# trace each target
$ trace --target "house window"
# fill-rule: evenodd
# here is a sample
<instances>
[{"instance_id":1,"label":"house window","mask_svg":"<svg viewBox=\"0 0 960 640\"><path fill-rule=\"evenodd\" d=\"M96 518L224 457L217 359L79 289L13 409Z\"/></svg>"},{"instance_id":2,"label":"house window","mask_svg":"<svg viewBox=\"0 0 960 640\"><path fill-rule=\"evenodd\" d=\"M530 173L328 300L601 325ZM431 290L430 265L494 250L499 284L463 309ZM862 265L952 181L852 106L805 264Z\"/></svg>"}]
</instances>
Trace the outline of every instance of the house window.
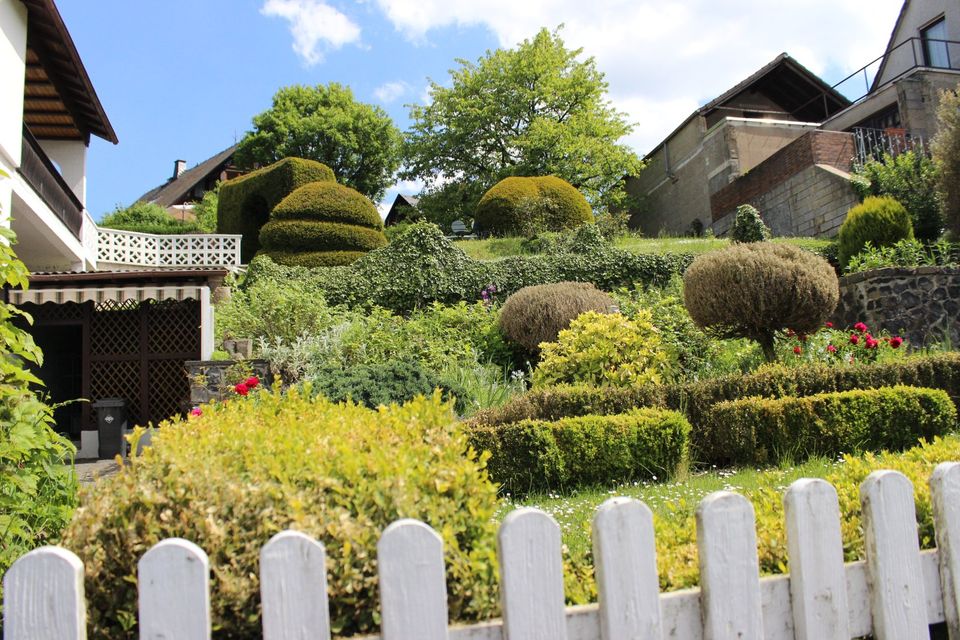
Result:
<instances>
[{"instance_id":1,"label":"house window","mask_svg":"<svg viewBox=\"0 0 960 640\"><path fill-rule=\"evenodd\" d=\"M921 39L923 44L924 58L925 66L937 68L950 68L950 62L947 39L946 21L942 18L921 31Z\"/></svg>"}]
</instances>

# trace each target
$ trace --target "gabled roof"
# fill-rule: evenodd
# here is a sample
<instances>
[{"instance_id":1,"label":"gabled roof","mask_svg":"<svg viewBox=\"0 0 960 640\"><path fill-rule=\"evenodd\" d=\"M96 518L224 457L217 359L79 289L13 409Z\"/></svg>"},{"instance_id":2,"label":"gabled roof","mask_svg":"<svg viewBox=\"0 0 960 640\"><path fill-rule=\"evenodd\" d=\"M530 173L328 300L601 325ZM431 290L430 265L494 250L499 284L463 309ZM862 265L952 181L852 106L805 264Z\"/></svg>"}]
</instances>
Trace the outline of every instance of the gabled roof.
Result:
<instances>
[{"instance_id":1,"label":"gabled roof","mask_svg":"<svg viewBox=\"0 0 960 640\"><path fill-rule=\"evenodd\" d=\"M402 194L398 194L395 199L384 221L385 226L389 226L397 223L403 220L405 216L404 209L416 209L419 201L419 198Z\"/></svg>"},{"instance_id":2,"label":"gabled roof","mask_svg":"<svg viewBox=\"0 0 960 640\"><path fill-rule=\"evenodd\" d=\"M850 101L805 67L784 52L745 79L696 110L689 116L662 142L646 156L651 156L668 140L674 136L696 117L709 115L743 92L749 90L755 90L767 95L800 121L807 122L818 122L848 106Z\"/></svg>"},{"instance_id":3,"label":"gabled roof","mask_svg":"<svg viewBox=\"0 0 960 640\"><path fill-rule=\"evenodd\" d=\"M71 37L53 0L22 0L28 11L26 75L24 102L24 121L36 138L44 139L87 139L90 133L116 144L118 139L92 84Z\"/></svg>"},{"instance_id":4,"label":"gabled roof","mask_svg":"<svg viewBox=\"0 0 960 640\"><path fill-rule=\"evenodd\" d=\"M146 202L152 202L164 207L168 207L178 203L180 199L189 193L198 184L202 182L213 173L219 173L225 165L229 163L238 145L236 143L192 168L181 173L178 177L170 179L163 184L143 194L136 200Z\"/></svg>"},{"instance_id":5,"label":"gabled roof","mask_svg":"<svg viewBox=\"0 0 960 640\"><path fill-rule=\"evenodd\" d=\"M911 0L905 0L899 13L886 47L884 51L884 55L879 67L872 81L869 93L873 93L878 87L878 83L884 73L888 57L888 53L897 45L896 39L906 15Z\"/></svg>"}]
</instances>

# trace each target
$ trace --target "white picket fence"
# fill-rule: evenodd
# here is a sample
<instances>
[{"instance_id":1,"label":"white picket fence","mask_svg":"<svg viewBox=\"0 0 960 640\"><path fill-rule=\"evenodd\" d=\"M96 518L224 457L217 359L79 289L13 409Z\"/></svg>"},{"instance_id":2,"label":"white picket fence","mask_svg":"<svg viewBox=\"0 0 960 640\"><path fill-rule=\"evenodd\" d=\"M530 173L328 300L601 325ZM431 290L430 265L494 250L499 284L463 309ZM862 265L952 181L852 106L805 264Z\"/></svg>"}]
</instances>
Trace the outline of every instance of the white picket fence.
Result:
<instances>
[{"instance_id":1,"label":"white picket fence","mask_svg":"<svg viewBox=\"0 0 960 640\"><path fill-rule=\"evenodd\" d=\"M759 579L753 506L743 497L731 492L713 493L698 506L696 521L702 588L659 594L651 511L639 501L614 497L599 508L593 521L593 540L600 604L564 608L560 529L551 517L537 509L521 508L506 516L498 534L503 620L448 628L442 540L429 526L415 520L396 521L384 531L378 545L383 640L761 640L844 640L872 633L879 640L916 640L928 638L928 624L946 621L952 640L960 639L960 462L939 465L931 479L937 550L920 552L911 482L902 474L886 470L872 473L860 488L867 561L844 564L836 489L822 480L801 479L789 487L784 502L791 575ZM86 637L82 562L68 550L52 547L35 550L18 560L5 575L5 640L78 640ZM288 530L273 537L261 550L262 635L265 640L329 639L324 546L305 535ZM159 542L142 557L138 566L140 639L209 640L210 632L208 556L197 546L180 538Z\"/></svg>"}]
</instances>

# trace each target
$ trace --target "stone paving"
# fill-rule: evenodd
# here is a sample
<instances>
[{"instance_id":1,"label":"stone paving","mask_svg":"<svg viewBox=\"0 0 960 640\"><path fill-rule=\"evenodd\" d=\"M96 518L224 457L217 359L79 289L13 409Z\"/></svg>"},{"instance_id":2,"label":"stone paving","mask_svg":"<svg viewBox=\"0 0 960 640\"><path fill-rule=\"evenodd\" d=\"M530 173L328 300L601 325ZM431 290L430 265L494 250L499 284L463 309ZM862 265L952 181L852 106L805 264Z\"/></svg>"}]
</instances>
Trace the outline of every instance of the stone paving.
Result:
<instances>
[{"instance_id":1,"label":"stone paving","mask_svg":"<svg viewBox=\"0 0 960 640\"><path fill-rule=\"evenodd\" d=\"M90 484L94 483L96 479L116 474L119 470L119 466L115 460L84 460L76 462L75 467L78 479L81 484Z\"/></svg>"}]
</instances>

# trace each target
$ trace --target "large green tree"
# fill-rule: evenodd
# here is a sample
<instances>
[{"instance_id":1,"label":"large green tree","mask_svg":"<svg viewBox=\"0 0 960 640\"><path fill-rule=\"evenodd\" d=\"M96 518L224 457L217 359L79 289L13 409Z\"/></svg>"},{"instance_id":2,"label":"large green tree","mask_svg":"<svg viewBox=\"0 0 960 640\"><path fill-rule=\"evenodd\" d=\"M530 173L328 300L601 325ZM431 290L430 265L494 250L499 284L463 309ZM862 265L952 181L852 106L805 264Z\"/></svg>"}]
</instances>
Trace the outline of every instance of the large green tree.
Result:
<instances>
[{"instance_id":1,"label":"large green tree","mask_svg":"<svg viewBox=\"0 0 960 640\"><path fill-rule=\"evenodd\" d=\"M643 165L635 153L618 141L632 130L624 115L613 108L607 98L607 84L592 58L580 59L582 49L568 50L558 33L543 29L532 39L521 42L516 49L489 51L475 63L458 59L459 68L451 70L449 87L430 82L431 104L411 106L412 125L406 136L402 178L423 180L426 184L419 206L425 216L440 223L473 216L475 206L485 191L504 177L517 176L558 175L580 190L598 212L622 202L626 196L622 178L639 170Z\"/></svg>"},{"instance_id":2,"label":"large green tree","mask_svg":"<svg viewBox=\"0 0 960 640\"><path fill-rule=\"evenodd\" d=\"M300 157L322 162L331 168L339 182L353 188L374 200L379 200L390 185L399 166L402 136L387 113L380 107L356 101L350 88L335 83L313 87L298 85L281 88L274 94L272 107L253 118L254 129L248 132L241 141L234 157L236 164L249 168L267 165L287 157Z\"/></svg>"}]
</instances>

